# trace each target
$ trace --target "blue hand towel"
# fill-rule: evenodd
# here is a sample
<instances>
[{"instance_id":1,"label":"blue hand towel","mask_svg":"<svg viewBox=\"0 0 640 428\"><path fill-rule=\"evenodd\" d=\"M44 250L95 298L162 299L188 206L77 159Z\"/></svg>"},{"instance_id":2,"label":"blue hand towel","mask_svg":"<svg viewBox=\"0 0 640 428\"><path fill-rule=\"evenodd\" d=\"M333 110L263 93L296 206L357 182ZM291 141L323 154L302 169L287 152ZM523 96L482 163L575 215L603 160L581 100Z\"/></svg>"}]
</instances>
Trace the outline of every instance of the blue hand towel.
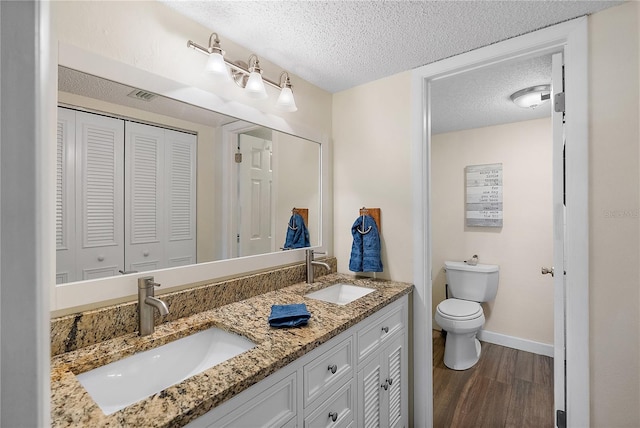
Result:
<instances>
[{"instance_id":1,"label":"blue hand towel","mask_svg":"<svg viewBox=\"0 0 640 428\"><path fill-rule=\"evenodd\" d=\"M271 313L268 319L269 323L272 327L294 327L306 325L311 315L308 311L305 303L299 304L277 305L272 305L271 309Z\"/></svg>"},{"instance_id":2,"label":"blue hand towel","mask_svg":"<svg viewBox=\"0 0 640 428\"><path fill-rule=\"evenodd\" d=\"M354 272L383 272L383 267L380 252L380 238L375 220L371 216L366 215L358 217L352 226L351 231L353 238L352 250L349 265L349 269ZM364 235L359 231L365 231Z\"/></svg>"},{"instance_id":3,"label":"blue hand towel","mask_svg":"<svg viewBox=\"0 0 640 428\"><path fill-rule=\"evenodd\" d=\"M309 234L301 214L294 213L291 217L288 224L285 242L283 246L284 249L291 249L309 247L310 245Z\"/></svg>"}]
</instances>

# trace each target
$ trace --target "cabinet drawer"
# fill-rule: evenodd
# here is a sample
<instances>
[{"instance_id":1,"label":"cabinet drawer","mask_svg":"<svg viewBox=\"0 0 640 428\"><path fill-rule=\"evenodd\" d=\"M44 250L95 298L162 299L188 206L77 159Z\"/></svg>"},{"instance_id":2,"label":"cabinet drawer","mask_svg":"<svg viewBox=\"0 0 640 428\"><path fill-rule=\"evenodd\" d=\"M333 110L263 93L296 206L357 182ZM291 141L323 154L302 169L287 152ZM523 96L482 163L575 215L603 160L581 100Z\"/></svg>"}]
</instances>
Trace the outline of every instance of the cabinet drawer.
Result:
<instances>
[{"instance_id":1,"label":"cabinet drawer","mask_svg":"<svg viewBox=\"0 0 640 428\"><path fill-rule=\"evenodd\" d=\"M295 421L296 409L296 374L295 372L282 380L239 407L221 419L212 423L205 425L195 425L193 426L224 427L234 428L239 427L270 427L287 426L286 423L292 419ZM196 422L200 422L199 418Z\"/></svg>"},{"instance_id":2,"label":"cabinet drawer","mask_svg":"<svg viewBox=\"0 0 640 428\"><path fill-rule=\"evenodd\" d=\"M315 399L329 390L342 384L347 379L352 377L353 371L353 345L352 338L350 337L334 346L304 366L304 405L305 407Z\"/></svg>"},{"instance_id":3,"label":"cabinet drawer","mask_svg":"<svg viewBox=\"0 0 640 428\"><path fill-rule=\"evenodd\" d=\"M393 337L395 333L399 331L404 327L405 312L405 307L402 305L394 306L389 313L383 315L378 319L372 322L370 326L358 331L357 336L358 362L361 362L376 351L381 345Z\"/></svg>"},{"instance_id":4,"label":"cabinet drawer","mask_svg":"<svg viewBox=\"0 0 640 428\"><path fill-rule=\"evenodd\" d=\"M355 413L354 408L354 401L355 397L354 388L354 381L353 379L341 388L313 412L304 419L304 428L326 427L337 428L349 427L353 423Z\"/></svg>"}]
</instances>

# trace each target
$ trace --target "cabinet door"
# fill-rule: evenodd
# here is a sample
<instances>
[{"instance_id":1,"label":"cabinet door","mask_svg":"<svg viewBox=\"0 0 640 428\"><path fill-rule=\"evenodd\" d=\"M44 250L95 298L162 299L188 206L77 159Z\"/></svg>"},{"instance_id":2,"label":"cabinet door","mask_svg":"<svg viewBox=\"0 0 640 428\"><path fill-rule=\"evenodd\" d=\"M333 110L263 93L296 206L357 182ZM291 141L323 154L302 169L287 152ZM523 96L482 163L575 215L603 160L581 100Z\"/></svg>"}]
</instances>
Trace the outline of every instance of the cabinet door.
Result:
<instances>
[{"instance_id":1,"label":"cabinet door","mask_svg":"<svg viewBox=\"0 0 640 428\"><path fill-rule=\"evenodd\" d=\"M381 380L383 376L381 362L380 358L375 358L368 363L358 372L358 421L357 425L369 428L376 428L381 426L381 405L382 393Z\"/></svg>"},{"instance_id":2,"label":"cabinet door","mask_svg":"<svg viewBox=\"0 0 640 428\"><path fill-rule=\"evenodd\" d=\"M382 380L382 384L387 385L387 388L382 388L384 396L384 411L383 413L385 422L384 426L395 427L401 427L406 426L407 415L406 414L408 410L406 404L409 397L405 397L407 389L404 384L407 382L407 376L404 374L406 362L404 343L404 333L396 337L385 349L382 355L383 360L383 366L386 370L386 377Z\"/></svg>"},{"instance_id":3,"label":"cabinet door","mask_svg":"<svg viewBox=\"0 0 640 428\"><path fill-rule=\"evenodd\" d=\"M123 190L123 171L124 155L123 151L124 131L124 121L82 112L76 112L76 153L75 157L76 177L76 234L78 243L77 252L77 281L117 275L119 270L124 269Z\"/></svg>"},{"instance_id":4,"label":"cabinet door","mask_svg":"<svg viewBox=\"0 0 640 428\"><path fill-rule=\"evenodd\" d=\"M405 337L403 331L389 341L388 345L384 347L376 358L372 358L359 372L358 377L359 416L358 425L368 427L401 427L406 426L407 422L408 401L406 384L407 380L406 367L406 349L404 345Z\"/></svg>"}]
</instances>

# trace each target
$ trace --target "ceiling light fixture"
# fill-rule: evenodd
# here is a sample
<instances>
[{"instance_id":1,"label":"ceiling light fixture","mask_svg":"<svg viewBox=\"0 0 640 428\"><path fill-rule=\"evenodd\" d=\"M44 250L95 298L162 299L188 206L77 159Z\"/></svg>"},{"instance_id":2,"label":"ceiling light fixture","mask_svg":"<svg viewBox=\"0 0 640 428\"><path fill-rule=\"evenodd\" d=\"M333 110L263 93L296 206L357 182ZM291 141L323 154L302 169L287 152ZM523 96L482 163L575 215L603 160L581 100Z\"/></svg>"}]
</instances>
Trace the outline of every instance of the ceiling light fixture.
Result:
<instances>
[{"instance_id":1,"label":"ceiling light fixture","mask_svg":"<svg viewBox=\"0 0 640 428\"><path fill-rule=\"evenodd\" d=\"M232 78L237 84L245 89L247 95L252 98L259 99L263 99L268 97L265 87L265 83L281 91L276 103L276 107L282 111L293 112L298 110L293 97L292 87L288 73L286 71L281 74L279 83L272 81L262 76L262 72L257 55L253 54L249 57L248 64L241 61L232 62L224 57L225 53L221 48L217 33L212 33L209 39L209 46L206 48L190 40L189 40L186 46L209 56L206 66L207 70L220 77L225 80Z\"/></svg>"},{"instance_id":2,"label":"ceiling light fixture","mask_svg":"<svg viewBox=\"0 0 640 428\"><path fill-rule=\"evenodd\" d=\"M538 106L550 100L550 85L537 85L520 90L512 94L510 98L518 107L534 109Z\"/></svg>"}]
</instances>

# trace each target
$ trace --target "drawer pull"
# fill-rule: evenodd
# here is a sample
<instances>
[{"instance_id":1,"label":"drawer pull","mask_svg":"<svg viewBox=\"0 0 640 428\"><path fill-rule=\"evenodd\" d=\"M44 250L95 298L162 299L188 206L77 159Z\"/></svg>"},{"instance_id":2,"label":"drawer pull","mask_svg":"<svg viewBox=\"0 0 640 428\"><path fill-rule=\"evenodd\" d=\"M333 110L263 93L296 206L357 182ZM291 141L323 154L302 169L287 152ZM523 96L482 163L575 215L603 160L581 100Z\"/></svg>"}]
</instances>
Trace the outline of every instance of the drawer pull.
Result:
<instances>
[{"instance_id":1,"label":"drawer pull","mask_svg":"<svg viewBox=\"0 0 640 428\"><path fill-rule=\"evenodd\" d=\"M393 380L391 379L393 378L389 378L388 380L388 384L391 385L392 385Z\"/></svg>"},{"instance_id":2,"label":"drawer pull","mask_svg":"<svg viewBox=\"0 0 640 428\"><path fill-rule=\"evenodd\" d=\"M382 331L385 333L388 333L389 329L389 327L385 326L386 327L382 327Z\"/></svg>"},{"instance_id":3,"label":"drawer pull","mask_svg":"<svg viewBox=\"0 0 640 428\"><path fill-rule=\"evenodd\" d=\"M335 374L337 370L337 365L333 364L328 366L328 370L331 371L332 374Z\"/></svg>"},{"instance_id":4,"label":"drawer pull","mask_svg":"<svg viewBox=\"0 0 640 428\"><path fill-rule=\"evenodd\" d=\"M329 414L329 418L333 421L331 422L336 422L336 421L338 417L338 413L336 412L330 412Z\"/></svg>"},{"instance_id":5,"label":"drawer pull","mask_svg":"<svg viewBox=\"0 0 640 428\"><path fill-rule=\"evenodd\" d=\"M381 385L381 388L384 388L385 391L388 390L389 384L388 380L389 379L385 380L385 383Z\"/></svg>"}]
</instances>

